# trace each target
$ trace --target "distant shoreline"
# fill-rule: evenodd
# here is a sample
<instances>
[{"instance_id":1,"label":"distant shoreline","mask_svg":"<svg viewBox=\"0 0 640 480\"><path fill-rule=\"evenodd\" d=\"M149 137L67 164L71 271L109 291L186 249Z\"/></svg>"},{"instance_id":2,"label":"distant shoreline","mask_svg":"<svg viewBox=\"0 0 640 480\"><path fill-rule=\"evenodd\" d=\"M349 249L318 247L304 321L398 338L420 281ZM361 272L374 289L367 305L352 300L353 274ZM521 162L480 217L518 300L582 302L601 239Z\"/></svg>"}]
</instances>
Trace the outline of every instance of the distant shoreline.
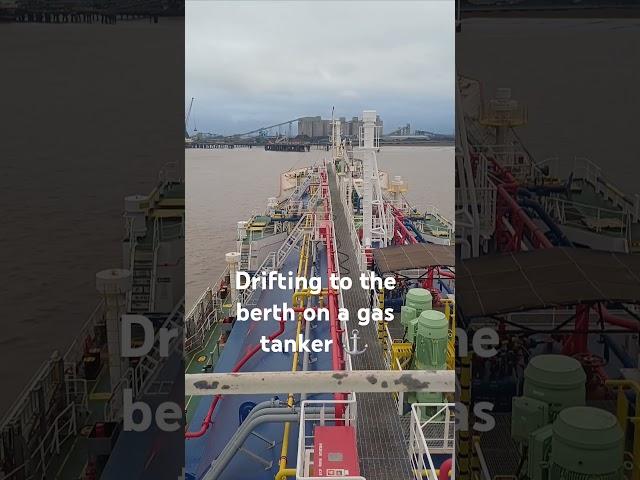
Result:
<instances>
[{"instance_id":1,"label":"distant shoreline","mask_svg":"<svg viewBox=\"0 0 640 480\"><path fill-rule=\"evenodd\" d=\"M623 19L640 18L640 7L631 5L615 6L568 5L510 6L503 7L492 5L483 6L465 7L461 10L462 21L466 18L512 18L516 17L525 18L540 18L551 19L556 18L561 19L572 18L576 19L589 18L616 18Z\"/></svg>"},{"instance_id":2,"label":"distant shoreline","mask_svg":"<svg viewBox=\"0 0 640 480\"><path fill-rule=\"evenodd\" d=\"M426 146L424 147L433 146L451 146L451 147L455 146L455 141L419 141L417 142L410 142L388 143L381 143L380 147L382 148L386 147L401 146L413 146L411 147L420 146Z\"/></svg>"}]
</instances>

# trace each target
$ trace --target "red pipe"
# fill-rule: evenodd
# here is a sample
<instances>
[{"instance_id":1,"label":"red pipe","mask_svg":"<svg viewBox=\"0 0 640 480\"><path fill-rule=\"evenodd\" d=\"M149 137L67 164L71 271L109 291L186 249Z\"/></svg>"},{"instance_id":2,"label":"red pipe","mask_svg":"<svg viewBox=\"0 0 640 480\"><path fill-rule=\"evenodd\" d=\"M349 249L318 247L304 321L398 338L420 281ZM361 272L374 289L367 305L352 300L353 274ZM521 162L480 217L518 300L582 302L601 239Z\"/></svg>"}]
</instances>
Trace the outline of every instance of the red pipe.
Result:
<instances>
[{"instance_id":1,"label":"red pipe","mask_svg":"<svg viewBox=\"0 0 640 480\"><path fill-rule=\"evenodd\" d=\"M563 348L563 353L566 355L574 355L588 352L588 340L589 318L589 306L584 304L578 304L576 307L575 321L574 334L568 338Z\"/></svg>"},{"instance_id":2,"label":"red pipe","mask_svg":"<svg viewBox=\"0 0 640 480\"><path fill-rule=\"evenodd\" d=\"M334 370L342 370L344 365L342 353L341 342L339 337L338 316L338 304L336 291L329 287L328 292L330 323L330 331L334 347L332 351L332 366ZM333 248L333 239L331 230L328 225L325 230L325 239L327 246L327 272L328 278L335 274L333 258L334 253Z\"/></svg>"},{"instance_id":3,"label":"red pipe","mask_svg":"<svg viewBox=\"0 0 640 480\"><path fill-rule=\"evenodd\" d=\"M332 341L332 370L344 370L343 348L340 336L342 330L339 328L337 292L330 287L328 290L328 304L330 320L330 333ZM327 251L327 280L329 281L336 272L334 261L334 245L332 228L330 223L327 223L324 228L323 235L325 240ZM328 188L325 188L326 180L326 172L321 172L322 184L323 184L322 193L325 203L325 220L329 220ZM344 418L344 403L338 403L335 408L336 418ZM335 393L333 398L337 401L344 401L347 396L343 393ZM342 422L336 422L338 425Z\"/></svg>"},{"instance_id":4,"label":"red pipe","mask_svg":"<svg viewBox=\"0 0 640 480\"><path fill-rule=\"evenodd\" d=\"M344 361L342 355L342 344L339 336L338 319L338 309L336 296L336 292L329 288L328 294L329 302L331 337L333 341L332 360L332 366L334 370L343 370ZM185 432L185 438L188 439L201 437L205 434L212 422L213 413L222 395L216 395L210 406L206 416L201 425L199 430L194 432L190 431ZM335 272L333 257L333 236L330 228L328 225L325 230L325 239L327 246L327 264L328 280ZM261 349L261 344L257 343L234 367L230 373L237 373L247 362L256 353ZM325 219L329 220L328 201L328 192L326 188L326 172L321 172L322 184L321 188L325 206ZM285 328L285 322L283 318L279 318L279 329L267 338L271 341L284 333ZM336 405L336 416L339 418L343 417L344 407L343 403ZM344 393L336 393L333 397L337 400L344 400L346 397ZM297 313L305 311L305 307L297 307L292 310Z\"/></svg>"},{"instance_id":5,"label":"red pipe","mask_svg":"<svg viewBox=\"0 0 640 480\"><path fill-rule=\"evenodd\" d=\"M439 471L439 480L448 480L449 478L449 474L452 467L452 459L446 459L441 465Z\"/></svg>"},{"instance_id":6,"label":"red pipe","mask_svg":"<svg viewBox=\"0 0 640 480\"><path fill-rule=\"evenodd\" d=\"M498 185L497 189L500 196L506 203L510 210L529 230L533 235L533 240L537 240L537 242L533 241L536 247L549 248L553 248L552 244L544 234L507 191L503 185Z\"/></svg>"},{"instance_id":7,"label":"red pipe","mask_svg":"<svg viewBox=\"0 0 640 480\"><path fill-rule=\"evenodd\" d=\"M445 270L440 270L438 267L438 274L440 275L440 279L441 278L455 279L455 274L452 272Z\"/></svg>"},{"instance_id":8,"label":"red pipe","mask_svg":"<svg viewBox=\"0 0 640 480\"><path fill-rule=\"evenodd\" d=\"M610 324L633 331L638 332L640 331L640 322L628 319L621 318L614 315L607 311L603 305L602 310L602 317L604 321ZM595 305L593 309L598 309Z\"/></svg>"},{"instance_id":9,"label":"red pipe","mask_svg":"<svg viewBox=\"0 0 640 480\"><path fill-rule=\"evenodd\" d=\"M212 423L211 419L214 411L222 395L216 395L208 410L207 414L198 431L189 431L185 432L185 438L188 439L200 437L204 435ZM250 349L236 364L230 373L237 373L247 362L256 353L261 349L261 345L259 342ZM283 317L278 320L279 324L279 329L268 337L269 342L273 340L285 332L285 321ZM304 307L297 307L292 310L297 313L304 312Z\"/></svg>"},{"instance_id":10,"label":"red pipe","mask_svg":"<svg viewBox=\"0 0 640 480\"><path fill-rule=\"evenodd\" d=\"M427 278L423 282L423 288L430 290L434 288L434 280L455 279L455 273L451 272L447 270L441 270L439 266L435 266L428 269L428 274ZM437 272L438 277L434 277Z\"/></svg>"},{"instance_id":11,"label":"red pipe","mask_svg":"<svg viewBox=\"0 0 640 480\"><path fill-rule=\"evenodd\" d=\"M538 243L534 242L534 247L539 248L552 248L553 246L546 236L537 227L509 193L505 187L517 187L518 183L516 178L512 175L510 171L504 168L494 159L490 158L492 164L495 169L497 174L502 177L506 184L496 186L500 196L506 203L510 210L530 229ZM586 351L587 347L586 343L588 339L588 308L586 308L586 312L578 306L576 308L576 328L573 338L570 338L564 348L568 350ZM592 307L597 310L602 315L602 319L609 324L621 327L636 332L640 331L640 322L618 317L610 313L602 306L596 305ZM605 378L604 371L600 369Z\"/></svg>"},{"instance_id":12,"label":"red pipe","mask_svg":"<svg viewBox=\"0 0 640 480\"><path fill-rule=\"evenodd\" d=\"M414 237L403 222L404 218L404 214L400 210L394 206L390 204L384 204L391 207L397 229L394 229L394 240L397 236L397 243L403 245L406 239L411 244L418 243L417 239Z\"/></svg>"}]
</instances>

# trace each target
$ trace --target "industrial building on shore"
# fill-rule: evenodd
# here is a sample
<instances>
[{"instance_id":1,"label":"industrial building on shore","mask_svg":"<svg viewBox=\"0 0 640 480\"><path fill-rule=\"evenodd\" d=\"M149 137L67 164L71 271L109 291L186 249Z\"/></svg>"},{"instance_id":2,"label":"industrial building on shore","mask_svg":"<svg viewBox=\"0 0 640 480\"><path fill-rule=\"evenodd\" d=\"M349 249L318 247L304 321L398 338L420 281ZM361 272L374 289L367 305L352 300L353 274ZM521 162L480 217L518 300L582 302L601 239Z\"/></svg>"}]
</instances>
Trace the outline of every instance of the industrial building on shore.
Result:
<instances>
[{"instance_id":1,"label":"industrial building on shore","mask_svg":"<svg viewBox=\"0 0 640 480\"><path fill-rule=\"evenodd\" d=\"M332 127L330 119L323 119L319 116L313 117L305 117L298 119L298 135L311 138L326 137L330 136ZM339 117L342 136L357 137L359 130L362 125L362 121L357 116L347 121L345 117ZM380 136L382 135L383 127L383 122L378 114L376 117L376 125L379 129Z\"/></svg>"}]
</instances>

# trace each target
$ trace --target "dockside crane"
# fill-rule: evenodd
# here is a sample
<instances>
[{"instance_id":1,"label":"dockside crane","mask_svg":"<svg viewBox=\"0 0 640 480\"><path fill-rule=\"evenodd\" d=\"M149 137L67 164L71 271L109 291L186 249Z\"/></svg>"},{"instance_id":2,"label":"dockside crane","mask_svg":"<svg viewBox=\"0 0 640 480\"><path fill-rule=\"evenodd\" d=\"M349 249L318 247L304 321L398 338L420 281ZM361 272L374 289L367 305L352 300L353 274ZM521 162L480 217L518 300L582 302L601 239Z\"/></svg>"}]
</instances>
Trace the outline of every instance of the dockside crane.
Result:
<instances>
[{"instance_id":1,"label":"dockside crane","mask_svg":"<svg viewBox=\"0 0 640 480\"><path fill-rule=\"evenodd\" d=\"M184 134L186 139L190 138L190 136L187 129L188 125L189 117L190 119L193 104L194 100L193 96L190 101L190 103L185 116L185 132ZM194 130L197 131L197 129Z\"/></svg>"}]
</instances>

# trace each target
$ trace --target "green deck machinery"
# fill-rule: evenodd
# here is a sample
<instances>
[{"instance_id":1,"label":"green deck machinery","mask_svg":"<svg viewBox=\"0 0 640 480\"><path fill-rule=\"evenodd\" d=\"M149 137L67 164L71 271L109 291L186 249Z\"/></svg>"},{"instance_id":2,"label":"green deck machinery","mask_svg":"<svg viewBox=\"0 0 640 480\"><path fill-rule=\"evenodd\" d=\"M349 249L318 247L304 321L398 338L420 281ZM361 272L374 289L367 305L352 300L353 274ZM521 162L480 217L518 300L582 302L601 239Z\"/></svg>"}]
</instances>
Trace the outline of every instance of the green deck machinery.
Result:
<instances>
[{"instance_id":1,"label":"green deck machinery","mask_svg":"<svg viewBox=\"0 0 640 480\"><path fill-rule=\"evenodd\" d=\"M511 432L514 440L521 445L522 454L526 459L526 475L524 468L519 473L521 478L533 480L623 480L623 457L624 443L623 434L615 416L605 410L584 406L586 394L585 389L586 375L580 363L571 357L559 355L542 355L533 358L525 369L523 395L513 399Z\"/></svg>"},{"instance_id":2,"label":"green deck machinery","mask_svg":"<svg viewBox=\"0 0 640 480\"><path fill-rule=\"evenodd\" d=\"M407 330L407 340L412 343L415 343L415 338L417 331L418 318L424 310L431 310L432 306L432 295L428 290L420 288L413 288L408 290L405 301L405 305L401 307L401 322Z\"/></svg>"},{"instance_id":3,"label":"green deck machinery","mask_svg":"<svg viewBox=\"0 0 640 480\"><path fill-rule=\"evenodd\" d=\"M401 310L401 321L407 329L406 339L414 345L414 353L411 368L415 370L443 370L447 368L448 322L444 313L432 309L432 297L429 291L421 288L414 288L407 292L405 305ZM409 395L409 402L430 403L444 403L443 393L423 392ZM431 409L425 409L423 416L429 418Z\"/></svg>"}]
</instances>

